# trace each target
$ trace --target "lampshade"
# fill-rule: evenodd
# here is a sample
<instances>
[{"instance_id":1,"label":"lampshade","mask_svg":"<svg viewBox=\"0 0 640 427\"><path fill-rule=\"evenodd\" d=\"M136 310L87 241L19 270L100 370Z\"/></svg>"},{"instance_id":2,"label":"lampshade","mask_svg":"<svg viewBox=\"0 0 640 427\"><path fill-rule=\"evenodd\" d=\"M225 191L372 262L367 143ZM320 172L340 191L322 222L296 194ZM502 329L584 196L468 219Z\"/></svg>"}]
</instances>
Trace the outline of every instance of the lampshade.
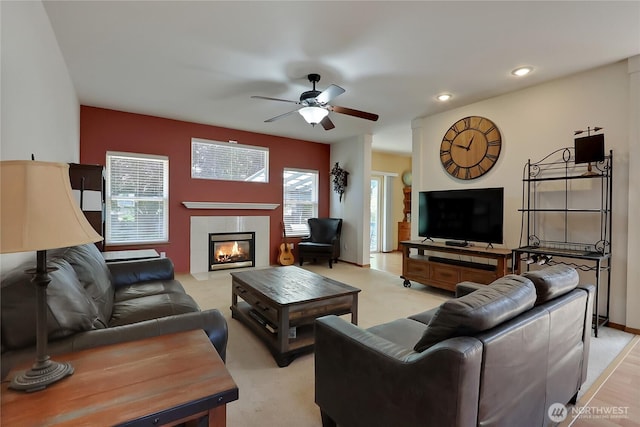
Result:
<instances>
[{"instance_id":1,"label":"lampshade","mask_svg":"<svg viewBox=\"0 0 640 427\"><path fill-rule=\"evenodd\" d=\"M74 198L71 189L68 164L36 161L0 161L0 253L24 252L60 248L100 241L102 238L87 221Z\"/></svg>"},{"instance_id":2,"label":"lampshade","mask_svg":"<svg viewBox=\"0 0 640 427\"><path fill-rule=\"evenodd\" d=\"M320 123L329 113L329 111L323 108L319 107L309 106L311 107L304 107L298 110L298 111L303 117L307 123L314 125Z\"/></svg>"}]
</instances>

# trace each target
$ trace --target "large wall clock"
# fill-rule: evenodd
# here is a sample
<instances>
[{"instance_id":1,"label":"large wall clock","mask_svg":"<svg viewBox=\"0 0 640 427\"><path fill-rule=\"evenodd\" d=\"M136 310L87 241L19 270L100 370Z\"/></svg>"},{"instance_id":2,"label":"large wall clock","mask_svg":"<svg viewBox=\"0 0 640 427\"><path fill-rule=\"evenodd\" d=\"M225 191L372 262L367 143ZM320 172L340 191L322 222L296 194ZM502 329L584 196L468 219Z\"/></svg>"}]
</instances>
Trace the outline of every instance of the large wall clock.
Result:
<instances>
[{"instance_id":1,"label":"large wall clock","mask_svg":"<svg viewBox=\"0 0 640 427\"><path fill-rule=\"evenodd\" d=\"M489 119L478 116L469 116L456 121L446 132L440 146L440 160L447 173L454 177L464 180L469 180L477 178L485 174L494 166L498 159L501 151L502 140L500 132L496 125Z\"/></svg>"}]
</instances>

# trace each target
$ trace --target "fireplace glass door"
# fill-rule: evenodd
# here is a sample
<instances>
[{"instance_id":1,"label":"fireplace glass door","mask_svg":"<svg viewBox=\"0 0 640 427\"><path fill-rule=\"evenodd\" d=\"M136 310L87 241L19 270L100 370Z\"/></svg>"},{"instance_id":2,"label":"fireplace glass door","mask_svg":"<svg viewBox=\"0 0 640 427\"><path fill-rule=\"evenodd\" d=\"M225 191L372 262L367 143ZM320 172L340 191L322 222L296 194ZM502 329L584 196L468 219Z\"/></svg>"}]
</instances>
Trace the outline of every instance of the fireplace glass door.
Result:
<instances>
[{"instance_id":1,"label":"fireplace glass door","mask_svg":"<svg viewBox=\"0 0 640 427\"><path fill-rule=\"evenodd\" d=\"M255 266L255 232L245 232L241 233L209 233L209 271L213 271L244 267L251 267Z\"/></svg>"}]
</instances>

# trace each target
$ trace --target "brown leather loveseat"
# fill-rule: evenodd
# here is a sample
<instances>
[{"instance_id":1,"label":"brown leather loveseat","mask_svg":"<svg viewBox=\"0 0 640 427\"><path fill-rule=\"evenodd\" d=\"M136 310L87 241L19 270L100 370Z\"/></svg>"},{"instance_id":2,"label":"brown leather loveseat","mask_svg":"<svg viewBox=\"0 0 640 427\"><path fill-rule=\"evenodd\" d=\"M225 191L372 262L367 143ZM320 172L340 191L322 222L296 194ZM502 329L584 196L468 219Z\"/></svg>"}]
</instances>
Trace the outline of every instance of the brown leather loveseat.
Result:
<instances>
[{"instance_id":1,"label":"brown leather loveseat","mask_svg":"<svg viewBox=\"0 0 640 427\"><path fill-rule=\"evenodd\" d=\"M105 263L102 255L93 244L89 244L51 251L48 255L48 266L57 268L50 275L52 280L47 289L48 319L48 355L53 355L127 341L132 341L164 334L200 329L204 330L224 361L228 334L226 319L217 309L201 311L196 302L185 291L180 282L174 279L173 263L167 258L128 262ZM2 377L17 363L35 360L36 351L35 303L35 292L30 275L23 271L33 266L28 264L12 270L2 277L1 287Z\"/></svg>"},{"instance_id":2,"label":"brown leather loveseat","mask_svg":"<svg viewBox=\"0 0 640 427\"><path fill-rule=\"evenodd\" d=\"M591 330L593 285L578 287L578 273L570 267L558 265L537 271L506 276L486 286L466 282L458 285L457 296L435 309L364 330L336 316L317 318L315 349L315 399L321 410L323 426L357 427L386 426L420 427L435 426L544 426L552 423L548 415L549 407L555 403L565 404L575 400L586 375Z\"/></svg>"}]
</instances>

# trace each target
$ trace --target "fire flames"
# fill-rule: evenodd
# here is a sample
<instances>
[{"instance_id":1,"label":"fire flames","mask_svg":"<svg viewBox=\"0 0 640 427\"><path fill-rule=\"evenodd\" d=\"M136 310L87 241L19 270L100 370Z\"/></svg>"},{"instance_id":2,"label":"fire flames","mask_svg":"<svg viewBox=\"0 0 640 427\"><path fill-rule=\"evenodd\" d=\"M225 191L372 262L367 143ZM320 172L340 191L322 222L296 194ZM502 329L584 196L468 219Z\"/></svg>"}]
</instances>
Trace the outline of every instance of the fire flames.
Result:
<instances>
[{"instance_id":1,"label":"fire flames","mask_svg":"<svg viewBox=\"0 0 640 427\"><path fill-rule=\"evenodd\" d=\"M226 244L219 246L218 250L216 254L216 258L217 262L221 263L242 260L246 259L246 256L243 250L239 246L237 241L232 244Z\"/></svg>"}]
</instances>

